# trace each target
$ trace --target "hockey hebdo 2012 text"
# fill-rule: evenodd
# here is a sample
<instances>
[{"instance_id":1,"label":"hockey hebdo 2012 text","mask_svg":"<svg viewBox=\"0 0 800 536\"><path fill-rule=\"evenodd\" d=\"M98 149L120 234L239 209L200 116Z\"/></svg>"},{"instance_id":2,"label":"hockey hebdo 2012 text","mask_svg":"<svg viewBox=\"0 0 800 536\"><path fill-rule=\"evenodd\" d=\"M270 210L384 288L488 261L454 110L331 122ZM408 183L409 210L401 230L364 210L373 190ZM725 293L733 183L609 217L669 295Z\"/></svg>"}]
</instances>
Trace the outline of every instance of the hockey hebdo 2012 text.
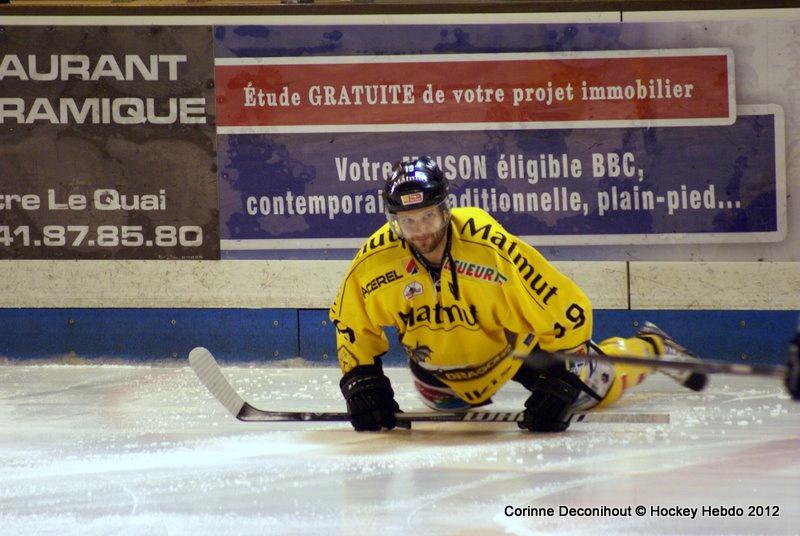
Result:
<instances>
[{"instance_id":1,"label":"hockey hebdo 2012 text","mask_svg":"<svg viewBox=\"0 0 800 536\"><path fill-rule=\"evenodd\" d=\"M561 505L554 507L535 507L531 506L517 507L510 505L505 505L504 512L505 517L646 517L662 517L695 519L699 517L780 517L780 507L776 505L749 505L745 506L729 505L712 505L692 506L670 505L665 506L657 505L646 505L611 507L605 505L580 507Z\"/></svg>"}]
</instances>

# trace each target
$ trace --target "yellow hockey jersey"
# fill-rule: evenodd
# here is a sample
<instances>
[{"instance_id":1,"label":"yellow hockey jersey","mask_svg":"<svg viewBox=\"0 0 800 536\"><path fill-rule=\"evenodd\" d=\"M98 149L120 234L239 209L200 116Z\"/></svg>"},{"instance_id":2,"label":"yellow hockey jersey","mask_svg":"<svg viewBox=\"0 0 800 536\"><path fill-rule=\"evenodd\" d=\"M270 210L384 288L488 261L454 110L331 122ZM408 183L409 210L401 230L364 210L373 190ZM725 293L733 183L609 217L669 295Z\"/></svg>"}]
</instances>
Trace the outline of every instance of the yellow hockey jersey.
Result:
<instances>
[{"instance_id":1,"label":"yellow hockey jersey","mask_svg":"<svg viewBox=\"0 0 800 536\"><path fill-rule=\"evenodd\" d=\"M386 224L370 236L354 259L330 311L330 317L336 328L338 360L343 373L358 365L369 364L388 350L389 342L382 328L393 325L398 329L400 341L410 359L455 391L466 403L477 404L485 401L519 370L520 362L512 357L512 353L528 353L538 346L546 352L571 349L589 340L592 332L592 313L589 300L574 282L554 268L536 249L510 234L489 214L478 208L453 208L450 224L451 242L442 267L438 291L423 263L414 256L406 242L393 234ZM453 286L453 271L458 285Z\"/></svg>"}]
</instances>

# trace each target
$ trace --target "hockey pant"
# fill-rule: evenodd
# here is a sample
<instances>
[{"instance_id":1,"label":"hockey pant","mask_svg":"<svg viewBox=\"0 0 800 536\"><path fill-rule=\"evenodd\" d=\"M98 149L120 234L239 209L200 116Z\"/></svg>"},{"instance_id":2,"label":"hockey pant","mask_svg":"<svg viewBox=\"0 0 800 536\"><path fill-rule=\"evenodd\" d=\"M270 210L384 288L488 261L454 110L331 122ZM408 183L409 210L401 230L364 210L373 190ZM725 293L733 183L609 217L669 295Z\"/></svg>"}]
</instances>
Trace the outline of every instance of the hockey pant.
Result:
<instances>
[{"instance_id":1,"label":"hockey pant","mask_svg":"<svg viewBox=\"0 0 800 536\"><path fill-rule=\"evenodd\" d=\"M449 387L438 379L431 373L421 367L413 361L409 361L409 367L412 373L414 385L423 402L430 408L441 411L454 411L452 412L464 411L492 403L491 398L479 404L472 404L462 399Z\"/></svg>"},{"instance_id":2,"label":"hockey pant","mask_svg":"<svg viewBox=\"0 0 800 536\"><path fill-rule=\"evenodd\" d=\"M604 407L618 400L626 390L641 383L652 369L650 367L625 364L612 364L590 359L591 355L577 358L566 366L603 399L598 403L596 399L583 392L573 406L577 410L586 410L593 407ZM423 402L430 408L441 411L464 411L492 403L490 399L476 406L462 399L449 387L413 361L409 361L409 367L412 373L414 385ZM594 346L602 353L609 355L639 356L645 358L652 358L658 355L655 348L648 342L637 337L627 338L614 337L605 340ZM530 382L522 381L517 377L513 378L524 385Z\"/></svg>"}]
</instances>

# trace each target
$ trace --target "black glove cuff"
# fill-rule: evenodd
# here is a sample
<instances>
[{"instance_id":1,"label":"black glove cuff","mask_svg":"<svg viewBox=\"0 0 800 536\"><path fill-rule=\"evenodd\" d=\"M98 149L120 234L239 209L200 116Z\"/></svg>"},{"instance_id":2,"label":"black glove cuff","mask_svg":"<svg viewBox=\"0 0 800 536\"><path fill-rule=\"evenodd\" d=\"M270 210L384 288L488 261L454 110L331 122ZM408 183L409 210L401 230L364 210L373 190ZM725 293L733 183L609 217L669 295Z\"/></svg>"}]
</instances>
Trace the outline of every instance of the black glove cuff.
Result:
<instances>
[{"instance_id":1,"label":"black glove cuff","mask_svg":"<svg viewBox=\"0 0 800 536\"><path fill-rule=\"evenodd\" d=\"M578 385L575 385L571 382L567 381L567 378L559 378L551 376L540 378L534 385L532 391L534 392L551 395L567 404L572 404L579 396L581 389Z\"/></svg>"},{"instance_id":2,"label":"black glove cuff","mask_svg":"<svg viewBox=\"0 0 800 536\"><path fill-rule=\"evenodd\" d=\"M360 365L352 369L342 376L340 383L340 388L343 395L348 400L354 396L369 391L374 391L378 390L386 393L390 396L394 396L390 381L384 374L381 363L379 362L369 365Z\"/></svg>"}]
</instances>

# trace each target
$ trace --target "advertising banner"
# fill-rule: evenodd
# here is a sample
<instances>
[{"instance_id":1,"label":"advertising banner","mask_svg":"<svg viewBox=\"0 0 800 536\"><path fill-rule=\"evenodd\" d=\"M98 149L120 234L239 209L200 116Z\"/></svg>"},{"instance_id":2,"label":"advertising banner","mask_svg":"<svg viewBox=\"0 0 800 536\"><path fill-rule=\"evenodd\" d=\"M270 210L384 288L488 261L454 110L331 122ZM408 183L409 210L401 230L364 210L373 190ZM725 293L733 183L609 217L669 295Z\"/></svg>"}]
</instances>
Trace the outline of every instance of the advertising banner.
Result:
<instances>
[{"instance_id":1,"label":"advertising banner","mask_svg":"<svg viewBox=\"0 0 800 536\"><path fill-rule=\"evenodd\" d=\"M0 259L219 259L217 173L215 157L212 36L210 27L126 26L5 26L0 33L0 243Z\"/></svg>"},{"instance_id":2,"label":"advertising banner","mask_svg":"<svg viewBox=\"0 0 800 536\"><path fill-rule=\"evenodd\" d=\"M245 258L328 255L331 250L354 248L385 220L380 190L395 161L426 155L434 157L450 181L452 206L481 206L512 231L538 245L610 245L775 242L786 237L784 121L780 105L737 105L733 49L714 47L649 48L627 44L627 26L612 24L365 25L355 26L223 26L215 28L215 66L219 148L221 245L224 257Z\"/></svg>"},{"instance_id":3,"label":"advertising banner","mask_svg":"<svg viewBox=\"0 0 800 536\"><path fill-rule=\"evenodd\" d=\"M419 147L435 158L451 183L450 201L453 206L480 206L494 215L511 232L525 237L536 245L731 242L781 240L786 233L783 122L782 110L776 106L741 107L737 121L731 126L549 130L503 130L460 132L377 133L224 135L219 140L222 178L220 185L221 230L223 250L269 253L270 249L298 249L354 248L385 220L380 192L383 181L395 161L416 156Z\"/></svg>"},{"instance_id":4,"label":"advertising banner","mask_svg":"<svg viewBox=\"0 0 800 536\"><path fill-rule=\"evenodd\" d=\"M452 206L482 206L513 232L538 245L618 245L776 242L786 237L786 195L784 123L781 106L736 103L735 49L724 42L688 41L677 49L640 38L644 29L666 31L663 24L438 24L217 26L6 26L0 35L0 259L197 259L289 257L322 258L331 250L353 249L385 220L380 188L395 162L427 154L436 159L450 181Z\"/></svg>"},{"instance_id":5,"label":"advertising banner","mask_svg":"<svg viewBox=\"0 0 800 536\"><path fill-rule=\"evenodd\" d=\"M735 118L732 51L720 49L698 49L690 50L647 50L531 53L245 58L219 58L216 63L219 133L288 132L399 131L437 130L447 128L465 130L515 128L554 128L731 124Z\"/></svg>"}]
</instances>

